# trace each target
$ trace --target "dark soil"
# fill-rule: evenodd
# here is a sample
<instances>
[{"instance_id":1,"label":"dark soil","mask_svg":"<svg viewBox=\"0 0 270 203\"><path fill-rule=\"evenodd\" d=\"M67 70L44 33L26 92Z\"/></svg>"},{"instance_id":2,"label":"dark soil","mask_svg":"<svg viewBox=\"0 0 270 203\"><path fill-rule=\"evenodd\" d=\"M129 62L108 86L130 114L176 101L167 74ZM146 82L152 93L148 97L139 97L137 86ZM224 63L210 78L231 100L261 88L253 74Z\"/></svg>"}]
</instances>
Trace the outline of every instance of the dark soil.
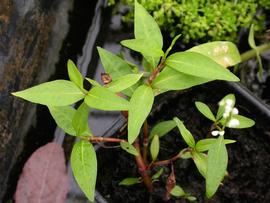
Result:
<instances>
[{"instance_id":1,"label":"dark soil","mask_svg":"<svg viewBox=\"0 0 270 203\"><path fill-rule=\"evenodd\" d=\"M217 203L222 202L227 203L231 202L238 203L257 203L270 202L270 179L269 175L270 167L270 154L269 139L270 131L269 126L261 126L259 121L253 128L241 130L226 130L226 138L238 140L235 144L227 145L229 160L228 168L229 176L225 178L224 182L212 200L208 200L204 197L205 189L205 185L204 180L197 170L192 160L179 160L173 163L177 177L176 182L187 192L197 197L198 202L212 202ZM155 191L151 198L142 184L133 185L128 187L118 186L119 181L127 177L139 177L138 171L134 163L134 158L120 149L105 149L101 148L98 152L98 162L99 164L97 186L98 191L110 202L163 202L164 187L170 170L165 167L165 171L159 181L155 182ZM219 83L211 83L207 85L194 88L190 91L183 93L169 93L157 99L163 101L153 109L156 109L147 121L152 125L161 120L169 120L176 116L185 121L186 127L190 130L197 140L203 138L207 135L211 122L201 115L195 108L194 101L202 101L208 104L215 111L219 100L228 93L228 89ZM167 159L186 147L181 138L176 128L171 133L161 139L161 150L159 160ZM264 118L257 118L256 113L256 109L252 109L249 113L246 101L241 101L236 94L237 102L237 106L241 114L249 117L257 121ZM168 202L186 202L186 200L173 198Z\"/></svg>"}]
</instances>

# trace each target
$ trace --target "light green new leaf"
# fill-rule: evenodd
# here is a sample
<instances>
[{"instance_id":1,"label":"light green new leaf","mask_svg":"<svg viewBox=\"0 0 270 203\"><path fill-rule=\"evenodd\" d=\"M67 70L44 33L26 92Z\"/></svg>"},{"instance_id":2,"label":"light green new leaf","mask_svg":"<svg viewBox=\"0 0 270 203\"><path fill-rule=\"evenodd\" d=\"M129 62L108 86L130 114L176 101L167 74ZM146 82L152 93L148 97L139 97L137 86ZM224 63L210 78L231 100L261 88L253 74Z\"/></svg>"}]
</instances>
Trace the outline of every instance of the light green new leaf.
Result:
<instances>
[{"instance_id":1,"label":"light green new leaf","mask_svg":"<svg viewBox=\"0 0 270 203\"><path fill-rule=\"evenodd\" d=\"M202 152L207 151L211 148L212 144L214 144L215 143L217 139L215 138L209 138L200 140L196 143L196 147L195 147L198 152ZM224 143L227 144L231 144L237 142L234 140L228 139L224 139Z\"/></svg>"},{"instance_id":2,"label":"light green new leaf","mask_svg":"<svg viewBox=\"0 0 270 203\"><path fill-rule=\"evenodd\" d=\"M175 121L178 128L184 140L188 145L189 146L193 148L195 147L195 141L192 135L188 129L186 129L186 128L181 120L180 120L176 117L174 117L173 120Z\"/></svg>"},{"instance_id":3,"label":"light green new leaf","mask_svg":"<svg viewBox=\"0 0 270 203\"><path fill-rule=\"evenodd\" d=\"M197 168L200 173L204 178L206 177L207 165L207 158L206 154L194 151L192 153L192 157Z\"/></svg>"},{"instance_id":4,"label":"light green new leaf","mask_svg":"<svg viewBox=\"0 0 270 203\"><path fill-rule=\"evenodd\" d=\"M195 105L198 110L206 117L211 120L215 122L215 117L210 109L207 105L202 102L197 101L196 103L195 101Z\"/></svg>"},{"instance_id":5,"label":"light green new leaf","mask_svg":"<svg viewBox=\"0 0 270 203\"><path fill-rule=\"evenodd\" d=\"M135 38L138 39L146 39L151 40L151 44L153 42L158 45L158 46L161 50L163 46L163 40L161 32L158 25L152 16L147 12L145 8L136 1L135 0L135 5L134 24L134 30Z\"/></svg>"},{"instance_id":6,"label":"light green new leaf","mask_svg":"<svg viewBox=\"0 0 270 203\"><path fill-rule=\"evenodd\" d=\"M122 149L131 154L135 156L139 155L138 154L138 152L135 147L130 144L127 142L121 142L120 145Z\"/></svg>"},{"instance_id":7,"label":"light green new leaf","mask_svg":"<svg viewBox=\"0 0 270 203\"><path fill-rule=\"evenodd\" d=\"M164 170L165 169L161 168L151 177L152 180L156 180L157 179L161 176L164 171Z\"/></svg>"},{"instance_id":8,"label":"light green new leaf","mask_svg":"<svg viewBox=\"0 0 270 203\"><path fill-rule=\"evenodd\" d=\"M49 110L57 125L65 132L70 135L76 135L76 132L72 125L72 118L74 117L76 110L70 106L48 106Z\"/></svg>"},{"instance_id":9,"label":"light green new leaf","mask_svg":"<svg viewBox=\"0 0 270 203\"><path fill-rule=\"evenodd\" d=\"M91 143L90 143L86 141L82 140L78 142L73 146L73 147L71 155L71 166L75 179L82 190L88 199L93 202L94 200L94 195L96 182L97 172L97 163L96 154L94 148Z\"/></svg>"},{"instance_id":10,"label":"light green new leaf","mask_svg":"<svg viewBox=\"0 0 270 203\"><path fill-rule=\"evenodd\" d=\"M73 82L65 80L56 80L54 81L48 82L29 88L25 90L13 93L12 92L13 95L35 103L41 104L49 106L67 106L76 102L84 98L85 94L82 92L80 88L76 86Z\"/></svg>"},{"instance_id":11,"label":"light green new leaf","mask_svg":"<svg viewBox=\"0 0 270 203\"><path fill-rule=\"evenodd\" d=\"M129 186L132 185L136 184L141 183L141 182L140 178L126 178L120 182L119 185Z\"/></svg>"},{"instance_id":12,"label":"light green new leaf","mask_svg":"<svg viewBox=\"0 0 270 203\"><path fill-rule=\"evenodd\" d=\"M73 61L69 59L67 64L68 70L68 74L71 81L76 84L79 88L83 89L83 78L81 74L76 66Z\"/></svg>"},{"instance_id":13,"label":"light green new leaf","mask_svg":"<svg viewBox=\"0 0 270 203\"><path fill-rule=\"evenodd\" d=\"M157 89L166 90L180 90L185 89L198 85L211 81L212 79L203 78L190 75L179 72L167 66L162 70L162 71L154 80L152 84L153 88Z\"/></svg>"},{"instance_id":14,"label":"light green new leaf","mask_svg":"<svg viewBox=\"0 0 270 203\"><path fill-rule=\"evenodd\" d=\"M213 79L232 81L239 81L239 78L237 77L232 73L228 70L217 63L213 60L199 53L193 52L178 52L169 56L166 61L166 65L178 71L186 74L204 78Z\"/></svg>"},{"instance_id":15,"label":"light green new leaf","mask_svg":"<svg viewBox=\"0 0 270 203\"><path fill-rule=\"evenodd\" d=\"M176 123L174 121L170 120L171 121L163 121L159 123L154 126L150 133L149 139L152 139L154 135L159 135L157 136L161 137L165 135L169 132L175 127L176 127Z\"/></svg>"},{"instance_id":16,"label":"light green new leaf","mask_svg":"<svg viewBox=\"0 0 270 203\"><path fill-rule=\"evenodd\" d=\"M113 80L118 78L119 77L127 74L131 74L133 73L132 70L126 61L110 52L100 47L97 47L98 51L101 61L106 73L107 73L111 76Z\"/></svg>"},{"instance_id":17,"label":"light green new leaf","mask_svg":"<svg viewBox=\"0 0 270 203\"><path fill-rule=\"evenodd\" d=\"M225 41L214 41L216 42L211 42L192 47L191 49L187 50L187 52L196 52L204 55L210 58L225 68L231 66L233 66L241 62L241 58L240 54L236 45L231 42Z\"/></svg>"},{"instance_id":18,"label":"light green new leaf","mask_svg":"<svg viewBox=\"0 0 270 203\"><path fill-rule=\"evenodd\" d=\"M128 123L128 140L130 144L132 144L140 133L140 130L143 124L150 112L154 101L154 96L152 88L146 85L142 85L137 88L133 94L130 100L129 110Z\"/></svg>"},{"instance_id":19,"label":"light green new leaf","mask_svg":"<svg viewBox=\"0 0 270 203\"><path fill-rule=\"evenodd\" d=\"M245 117L241 115L234 115L230 118L233 119L237 119L239 121L239 125L234 126L230 126L229 122L226 123L226 127L230 128L239 129L248 128L253 126L254 124L255 126L255 122L252 119ZM225 119L223 119L219 122L224 125L225 123Z\"/></svg>"},{"instance_id":20,"label":"light green new leaf","mask_svg":"<svg viewBox=\"0 0 270 203\"><path fill-rule=\"evenodd\" d=\"M89 78L85 78L91 85L96 86L101 86L98 82L94 80Z\"/></svg>"},{"instance_id":21,"label":"light green new leaf","mask_svg":"<svg viewBox=\"0 0 270 203\"><path fill-rule=\"evenodd\" d=\"M176 185L175 186L170 192L170 194L176 197L181 197L186 195L186 194L182 188L180 186Z\"/></svg>"},{"instance_id":22,"label":"light green new leaf","mask_svg":"<svg viewBox=\"0 0 270 203\"><path fill-rule=\"evenodd\" d=\"M96 109L112 111L121 111L128 110L129 106L129 102L126 100L116 95L115 94L104 87L99 87L95 86L97 87L92 88L89 92L85 98L85 102L88 106Z\"/></svg>"},{"instance_id":23,"label":"light green new leaf","mask_svg":"<svg viewBox=\"0 0 270 203\"><path fill-rule=\"evenodd\" d=\"M155 161L156 160L159 153L160 145L159 140L159 136L157 135L155 135L152 140L150 147L150 152L152 159L152 161Z\"/></svg>"},{"instance_id":24,"label":"light green new leaf","mask_svg":"<svg viewBox=\"0 0 270 203\"><path fill-rule=\"evenodd\" d=\"M180 33L179 35L175 36L171 43L171 44L168 49L167 49L164 56L165 59L175 44L178 39L181 35Z\"/></svg>"},{"instance_id":25,"label":"light green new leaf","mask_svg":"<svg viewBox=\"0 0 270 203\"><path fill-rule=\"evenodd\" d=\"M227 167L228 161L228 156L223 136L219 136L219 137L209 150L208 153L207 163L206 180L206 195L209 199L210 198L214 195L218 188L225 175Z\"/></svg>"},{"instance_id":26,"label":"light green new leaf","mask_svg":"<svg viewBox=\"0 0 270 203\"><path fill-rule=\"evenodd\" d=\"M143 74L127 74L129 75L122 76L111 82L107 85L106 84L106 88L113 92L121 92L121 91L126 89L130 87L139 81Z\"/></svg>"},{"instance_id":27,"label":"light green new leaf","mask_svg":"<svg viewBox=\"0 0 270 203\"><path fill-rule=\"evenodd\" d=\"M88 121L89 107L83 102L76 111L75 115L73 117L72 121L72 125L76 132L76 135L79 136L88 136L93 134L89 128Z\"/></svg>"}]
</instances>

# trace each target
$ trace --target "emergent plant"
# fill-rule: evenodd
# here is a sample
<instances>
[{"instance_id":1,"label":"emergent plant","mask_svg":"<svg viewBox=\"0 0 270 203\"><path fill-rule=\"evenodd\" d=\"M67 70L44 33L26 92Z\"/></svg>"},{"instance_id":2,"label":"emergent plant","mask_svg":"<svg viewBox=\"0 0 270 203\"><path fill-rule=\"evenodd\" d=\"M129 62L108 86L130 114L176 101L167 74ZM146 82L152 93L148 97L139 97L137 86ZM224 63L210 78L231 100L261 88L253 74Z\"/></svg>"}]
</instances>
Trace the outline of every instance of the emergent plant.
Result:
<instances>
[{"instance_id":1,"label":"emergent plant","mask_svg":"<svg viewBox=\"0 0 270 203\"><path fill-rule=\"evenodd\" d=\"M196 142L192 134L187 130L182 121L178 118L156 124L150 132L147 122L147 118L152 108L155 96L171 90L181 90L215 80L239 81L239 79L226 68L240 62L240 55L235 45L229 42L220 41L200 45L183 52L169 53L175 42L181 35L176 36L167 50L163 52L163 39L157 24L141 5L135 1L135 33L135 39L123 40L121 44L143 55L143 70L139 70L137 66L99 47L98 51L104 68L106 72L103 76L103 85L89 78L84 78L92 84L91 90L83 88L84 79L73 62L68 60L68 73L70 81L66 80L57 80L48 82L12 94L35 103L46 105L59 127L63 129L67 134L78 137L80 141L74 144L71 155L71 165L76 181L89 200L93 201L97 172L97 159L93 144L102 142L119 143L122 149L134 156L141 176L137 178L128 178L121 181L119 185L128 185L142 182L151 194L155 190L152 183L162 174L163 170L153 174L154 168L158 166L171 165L171 173L168 177L165 199L169 199L171 195L193 200L196 199L175 183L175 174L173 166L174 161L181 158L192 158L198 169L206 181L206 195L210 199L217 190L226 173L228 157L225 145L236 141L224 138L226 128L243 128L252 126L254 122L246 117L238 115L238 111L235 107L235 95L229 94L219 102L219 109L215 117L207 105L200 102L195 103L201 113L213 122L210 132L213 137L200 140ZM127 119L127 138L102 137L94 135L88 125L88 117L90 108L109 111L122 111ZM176 155L166 160L159 160L159 143L163 141L160 138L177 126L187 147L178 151ZM76 110L72 105L79 100L80 104ZM143 140L143 146L139 143Z\"/></svg>"}]
</instances>

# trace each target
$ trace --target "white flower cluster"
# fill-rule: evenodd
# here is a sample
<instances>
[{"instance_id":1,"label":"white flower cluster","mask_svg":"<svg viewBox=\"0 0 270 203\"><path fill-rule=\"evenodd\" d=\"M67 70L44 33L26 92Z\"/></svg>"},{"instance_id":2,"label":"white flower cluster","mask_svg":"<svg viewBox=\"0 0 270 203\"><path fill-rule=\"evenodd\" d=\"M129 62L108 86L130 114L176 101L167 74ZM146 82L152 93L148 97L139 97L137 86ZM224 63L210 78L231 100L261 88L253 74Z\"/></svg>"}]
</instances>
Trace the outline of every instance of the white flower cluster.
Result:
<instances>
[{"instance_id":1,"label":"white flower cluster","mask_svg":"<svg viewBox=\"0 0 270 203\"><path fill-rule=\"evenodd\" d=\"M225 131L221 131L215 130L210 133L214 136L216 136L221 135L222 137L225 133Z\"/></svg>"},{"instance_id":2,"label":"white flower cluster","mask_svg":"<svg viewBox=\"0 0 270 203\"><path fill-rule=\"evenodd\" d=\"M225 106L225 109L223 114L223 118L228 118L231 114L236 115L239 113L238 109L234 107L233 108L233 103L234 103L232 99L227 99L224 101L222 101L218 104L221 106ZM234 118L233 118L231 119L230 119L228 123L228 127L235 127L239 125L240 123L238 119Z\"/></svg>"}]
</instances>

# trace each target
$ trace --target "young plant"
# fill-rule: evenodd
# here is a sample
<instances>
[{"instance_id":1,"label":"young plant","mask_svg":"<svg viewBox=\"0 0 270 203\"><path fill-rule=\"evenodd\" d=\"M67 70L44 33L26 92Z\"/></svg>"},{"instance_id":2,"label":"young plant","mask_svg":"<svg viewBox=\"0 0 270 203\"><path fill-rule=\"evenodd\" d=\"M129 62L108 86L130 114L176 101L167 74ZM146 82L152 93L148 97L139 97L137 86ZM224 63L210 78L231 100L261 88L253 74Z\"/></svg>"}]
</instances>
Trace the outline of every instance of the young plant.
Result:
<instances>
[{"instance_id":1,"label":"young plant","mask_svg":"<svg viewBox=\"0 0 270 203\"><path fill-rule=\"evenodd\" d=\"M231 110L227 105L228 101L234 102L230 105L231 109L235 103L234 97L230 95L221 101L219 110L215 118L210 111L203 103L197 103L197 106L203 114L214 122L214 128L213 135L219 135L219 137L202 140L196 143L192 135L178 118L157 124L149 134L147 118L152 108L155 96L168 91L185 89L211 81L216 80L239 81L239 79L226 68L240 62L240 55L235 45L229 42L214 42L200 45L183 52L169 53L179 36L175 37L170 46L164 53L163 48L163 39L157 24L141 5L135 1L135 23L134 32L135 38L122 41L122 45L140 53L143 57L143 71L133 64L99 47L98 51L106 73L102 75L103 85L89 78L84 78L93 86L90 90L83 88L84 79L72 61L68 61L68 73L70 81L66 80L57 80L48 82L12 94L35 103L46 105L57 124L61 128L67 133L80 139L80 141L74 144L71 156L71 165L73 173L77 182L89 200L93 201L97 172L97 159L93 144L101 142L119 143L122 149L134 156L141 176L137 178L129 178L121 181L119 185L129 185L142 182L151 194L155 190L152 183L162 174L162 170L153 175L151 169L157 166L171 164L171 173L168 177L165 198L168 199L172 195L194 200L194 197L184 192L180 187L175 185L175 179L173 165L173 161L179 158L187 158L192 157L200 172L206 179L206 193L209 198L215 193L226 172L227 162L227 154L225 145L233 141L224 139L224 127L244 127L251 126L252 121L235 114L236 110ZM127 138L101 137L93 134L88 125L88 116L90 108L108 111L122 111L127 119ZM181 134L188 147L170 159L162 161L158 161L160 139L176 126L179 128ZM80 101L80 105L76 110L72 105ZM138 141L143 139L143 147ZM148 160L149 151L152 159ZM229 96L230 100L226 101Z\"/></svg>"}]
</instances>

